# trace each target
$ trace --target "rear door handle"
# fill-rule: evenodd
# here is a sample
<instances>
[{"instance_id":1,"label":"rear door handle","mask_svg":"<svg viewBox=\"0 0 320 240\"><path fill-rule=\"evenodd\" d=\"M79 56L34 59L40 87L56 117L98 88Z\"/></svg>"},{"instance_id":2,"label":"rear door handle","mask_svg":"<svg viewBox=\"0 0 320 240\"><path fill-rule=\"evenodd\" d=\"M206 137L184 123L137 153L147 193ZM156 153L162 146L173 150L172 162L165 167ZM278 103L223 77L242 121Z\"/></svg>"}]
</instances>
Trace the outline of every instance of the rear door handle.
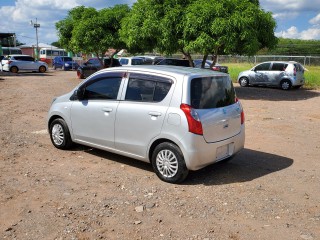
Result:
<instances>
[{"instance_id":1,"label":"rear door handle","mask_svg":"<svg viewBox=\"0 0 320 240\"><path fill-rule=\"evenodd\" d=\"M152 111L148 113L150 114L148 115L156 117L161 116L161 113L160 112L156 112Z\"/></svg>"}]
</instances>

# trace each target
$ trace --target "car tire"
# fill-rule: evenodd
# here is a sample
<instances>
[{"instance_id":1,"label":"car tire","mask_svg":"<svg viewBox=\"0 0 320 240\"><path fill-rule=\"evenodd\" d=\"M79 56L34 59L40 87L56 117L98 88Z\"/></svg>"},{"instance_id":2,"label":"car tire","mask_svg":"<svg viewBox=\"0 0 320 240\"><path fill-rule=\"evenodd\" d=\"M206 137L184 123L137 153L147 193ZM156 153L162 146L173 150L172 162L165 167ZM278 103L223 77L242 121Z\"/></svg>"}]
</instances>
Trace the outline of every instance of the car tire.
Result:
<instances>
[{"instance_id":1,"label":"car tire","mask_svg":"<svg viewBox=\"0 0 320 240\"><path fill-rule=\"evenodd\" d=\"M18 67L14 66L10 68L10 72L14 73L18 73L19 70Z\"/></svg>"},{"instance_id":2,"label":"car tire","mask_svg":"<svg viewBox=\"0 0 320 240\"><path fill-rule=\"evenodd\" d=\"M163 142L156 147L152 155L152 160L151 158L153 168L158 177L162 180L169 183L179 183L183 181L187 177L189 170L187 169L183 155L179 147L172 143L167 142Z\"/></svg>"},{"instance_id":3,"label":"car tire","mask_svg":"<svg viewBox=\"0 0 320 240\"><path fill-rule=\"evenodd\" d=\"M281 89L284 90L289 90L291 87L291 82L288 80L282 80L280 84Z\"/></svg>"},{"instance_id":4,"label":"car tire","mask_svg":"<svg viewBox=\"0 0 320 240\"><path fill-rule=\"evenodd\" d=\"M84 79L84 75L78 70L77 71L77 75L78 79Z\"/></svg>"},{"instance_id":5,"label":"car tire","mask_svg":"<svg viewBox=\"0 0 320 240\"><path fill-rule=\"evenodd\" d=\"M46 67L44 66L40 66L39 69L40 74L41 73L45 73L46 71Z\"/></svg>"},{"instance_id":6,"label":"car tire","mask_svg":"<svg viewBox=\"0 0 320 240\"><path fill-rule=\"evenodd\" d=\"M239 79L239 83L241 87L247 87L249 85L249 81L247 77L242 77Z\"/></svg>"},{"instance_id":7,"label":"car tire","mask_svg":"<svg viewBox=\"0 0 320 240\"><path fill-rule=\"evenodd\" d=\"M69 129L66 123L63 119L59 118L52 121L49 127L49 132L51 141L56 148L61 149L69 149L71 148L73 144L70 134Z\"/></svg>"}]
</instances>

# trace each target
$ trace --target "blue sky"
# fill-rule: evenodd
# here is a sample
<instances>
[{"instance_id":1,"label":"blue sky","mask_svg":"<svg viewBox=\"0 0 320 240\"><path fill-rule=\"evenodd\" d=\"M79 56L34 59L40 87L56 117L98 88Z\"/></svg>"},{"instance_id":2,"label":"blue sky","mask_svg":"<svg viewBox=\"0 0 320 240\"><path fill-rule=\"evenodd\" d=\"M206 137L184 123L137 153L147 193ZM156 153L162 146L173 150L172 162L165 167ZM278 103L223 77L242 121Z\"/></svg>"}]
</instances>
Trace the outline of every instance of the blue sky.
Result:
<instances>
[{"instance_id":1,"label":"blue sky","mask_svg":"<svg viewBox=\"0 0 320 240\"><path fill-rule=\"evenodd\" d=\"M49 44L58 40L55 28L55 23L67 16L69 10L77 6L81 5L93 7L99 9L112 6L115 4L127 4L131 6L136 0L119 0L115 1L111 0L0 0L0 15L1 17L0 32L13 32L17 34L17 39L21 42L28 44L35 44L36 40L35 34L35 30L30 24L30 20L36 20L40 23L39 34L39 42ZM302 39L313 39L320 40L320 0L260 0L260 5L263 10L272 12L277 23L276 36L280 37Z\"/></svg>"}]
</instances>

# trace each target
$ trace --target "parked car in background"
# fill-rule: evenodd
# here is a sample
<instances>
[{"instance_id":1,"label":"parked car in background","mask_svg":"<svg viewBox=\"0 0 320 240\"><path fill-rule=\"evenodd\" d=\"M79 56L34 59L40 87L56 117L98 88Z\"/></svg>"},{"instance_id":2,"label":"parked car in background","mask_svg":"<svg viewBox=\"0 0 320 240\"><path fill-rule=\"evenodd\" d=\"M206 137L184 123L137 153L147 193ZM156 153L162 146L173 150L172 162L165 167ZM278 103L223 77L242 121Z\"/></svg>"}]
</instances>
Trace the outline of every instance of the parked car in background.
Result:
<instances>
[{"instance_id":1,"label":"parked car in background","mask_svg":"<svg viewBox=\"0 0 320 240\"><path fill-rule=\"evenodd\" d=\"M101 63L98 58L91 58L77 69L77 77L80 79L84 79L91 75L93 73L103 68L116 67L121 66L121 65L118 59L113 59L112 64L111 66L111 59L109 58L104 58L103 61L103 66Z\"/></svg>"},{"instance_id":2,"label":"parked car in background","mask_svg":"<svg viewBox=\"0 0 320 240\"><path fill-rule=\"evenodd\" d=\"M144 59L137 57L122 57L118 59L120 60L119 61L122 66L140 65L143 65L144 63Z\"/></svg>"},{"instance_id":3,"label":"parked car in background","mask_svg":"<svg viewBox=\"0 0 320 240\"><path fill-rule=\"evenodd\" d=\"M189 170L197 170L216 162L229 160L244 147L245 137L244 112L235 92L232 82L228 74L201 69L170 66L143 65L104 69L93 74L70 92L53 100L48 116L48 128L51 140L54 146L59 149L70 149L73 143L86 145L151 163L158 177L164 181L174 183L183 181L187 176Z\"/></svg>"},{"instance_id":4,"label":"parked car in background","mask_svg":"<svg viewBox=\"0 0 320 240\"><path fill-rule=\"evenodd\" d=\"M159 58L161 59L156 59L158 60L154 62L154 65L166 65L179 66L190 67L189 61L185 59L168 58Z\"/></svg>"},{"instance_id":5,"label":"parked car in background","mask_svg":"<svg viewBox=\"0 0 320 240\"><path fill-rule=\"evenodd\" d=\"M27 55L22 55L18 54L20 55L9 55L3 58L1 62L3 70L4 71L9 71L13 73L16 73L20 71L24 71L39 72L43 73L47 71L48 67L48 65L44 62L36 60L31 56Z\"/></svg>"},{"instance_id":6,"label":"parked car in background","mask_svg":"<svg viewBox=\"0 0 320 240\"><path fill-rule=\"evenodd\" d=\"M158 62L162 60L163 59L165 58L161 56L146 55L142 55L140 56L135 56L141 58L142 58L144 63L142 64L149 65L153 65Z\"/></svg>"},{"instance_id":7,"label":"parked car in background","mask_svg":"<svg viewBox=\"0 0 320 240\"><path fill-rule=\"evenodd\" d=\"M52 63L53 69L62 68L60 69L67 70L77 70L79 66L79 64L70 57L62 56L58 56L54 58Z\"/></svg>"},{"instance_id":8,"label":"parked car in background","mask_svg":"<svg viewBox=\"0 0 320 240\"><path fill-rule=\"evenodd\" d=\"M225 72L223 73L228 73L228 67L226 66L221 66L221 65L217 63L213 66L211 68L212 61L210 60L206 60L204 68L206 69L210 69L214 71ZM203 59L197 59L192 62L194 62L194 66L197 68L201 68L202 60Z\"/></svg>"},{"instance_id":9,"label":"parked car in background","mask_svg":"<svg viewBox=\"0 0 320 240\"><path fill-rule=\"evenodd\" d=\"M291 87L298 88L304 85L305 81L304 74L304 67L300 63L292 61L270 61L268 62L264 62L257 65L251 69L243 72L239 73L237 80L241 87L245 87L251 85L270 86L275 87L279 87L284 90L289 90Z\"/></svg>"}]
</instances>

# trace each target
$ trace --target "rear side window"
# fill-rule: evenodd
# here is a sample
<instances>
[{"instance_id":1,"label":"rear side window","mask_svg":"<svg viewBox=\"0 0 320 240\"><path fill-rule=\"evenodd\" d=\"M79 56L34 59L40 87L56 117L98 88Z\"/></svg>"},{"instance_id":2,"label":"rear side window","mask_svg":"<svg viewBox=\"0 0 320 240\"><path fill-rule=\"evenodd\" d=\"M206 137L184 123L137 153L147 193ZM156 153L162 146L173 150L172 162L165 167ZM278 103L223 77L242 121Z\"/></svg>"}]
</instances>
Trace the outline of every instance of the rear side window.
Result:
<instances>
[{"instance_id":1,"label":"rear side window","mask_svg":"<svg viewBox=\"0 0 320 240\"><path fill-rule=\"evenodd\" d=\"M165 78L154 76L142 74L130 74L130 79L129 79L126 93L125 100L133 101L156 102L160 102L165 98L168 93L170 89L172 84L171 80Z\"/></svg>"},{"instance_id":2,"label":"rear side window","mask_svg":"<svg viewBox=\"0 0 320 240\"><path fill-rule=\"evenodd\" d=\"M274 71L285 71L286 67L287 69L288 64L282 63L273 63L271 70Z\"/></svg>"},{"instance_id":3,"label":"rear side window","mask_svg":"<svg viewBox=\"0 0 320 240\"><path fill-rule=\"evenodd\" d=\"M196 109L204 109L217 108L227 106L235 103L236 99L235 92L231 81L228 76L218 76L216 77L212 77L198 78L192 79L191 84L191 106Z\"/></svg>"}]
</instances>

